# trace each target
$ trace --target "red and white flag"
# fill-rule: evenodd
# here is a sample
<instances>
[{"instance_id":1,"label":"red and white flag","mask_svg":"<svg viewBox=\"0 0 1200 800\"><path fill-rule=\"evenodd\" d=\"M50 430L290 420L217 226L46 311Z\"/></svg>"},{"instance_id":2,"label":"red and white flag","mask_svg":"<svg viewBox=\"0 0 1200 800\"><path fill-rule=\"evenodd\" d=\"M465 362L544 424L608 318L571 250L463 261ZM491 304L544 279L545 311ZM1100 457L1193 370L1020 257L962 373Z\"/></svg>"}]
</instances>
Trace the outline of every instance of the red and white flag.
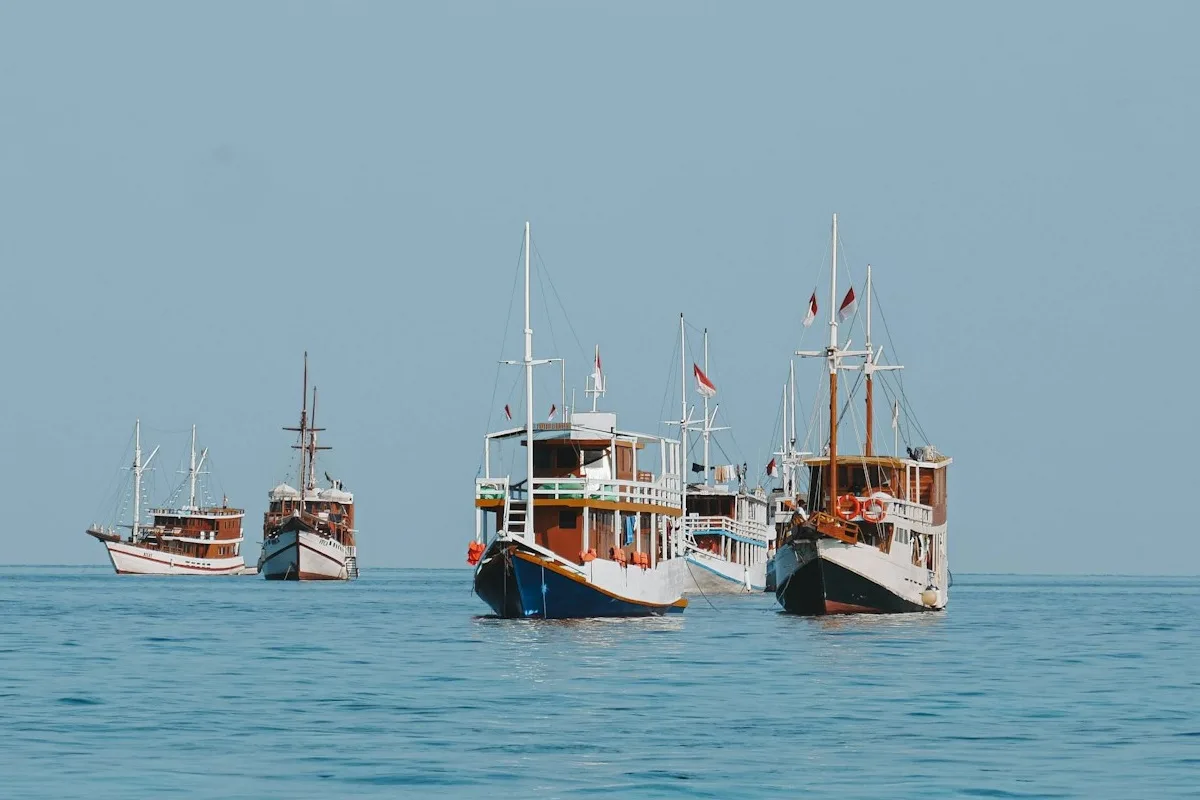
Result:
<instances>
[{"instance_id":1,"label":"red and white flag","mask_svg":"<svg viewBox=\"0 0 1200 800\"><path fill-rule=\"evenodd\" d=\"M504 407L504 413L507 419L512 420L512 415L510 407L507 403Z\"/></svg>"},{"instance_id":2,"label":"red and white flag","mask_svg":"<svg viewBox=\"0 0 1200 800\"><path fill-rule=\"evenodd\" d=\"M767 476L771 477L775 477L778 475L778 471L775 459L773 457L766 467Z\"/></svg>"},{"instance_id":3,"label":"red and white flag","mask_svg":"<svg viewBox=\"0 0 1200 800\"><path fill-rule=\"evenodd\" d=\"M844 322L855 313L857 303L853 287L851 287L848 291L839 308L838 317L840 322Z\"/></svg>"},{"instance_id":4,"label":"red and white flag","mask_svg":"<svg viewBox=\"0 0 1200 800\"><path fill-rule=\"evenodd\" d=\"M717 392L715 385L709 379L697 364L694 363L694 374L696 381L696 389L699 394L707 399L715 396Z\"/></svg>"},{"instance_id":5,"label":"red and white flag","mask_svg":"<svg viewBox=\"0 0 1200 800\"><path fill-rule=\"evenodd\" d=\"M809 327L814 321L818 312L818 307L815 290L810 299L806 315L803 321L803 327Z\"/></svg>"},{"instance_id":6,"label":"red and white flag","mask_svg":"<svg viewBox=\"0 0 1200 800\"><path fill-rule=\"evenodd\" d=\"M552 404L548 417L548 421L552 421L554 419L557 409L556 405Z\"/></svg>"},{"instance_id":7,"label":"red and white flag","mask_svg":"<svg viewBox=\"0 0 1200 800\"><path fill-rule=\"evenodd\" d=\"M604 392L604 382L598 345L597 344L595 352L595 359L593 372L592 376L593 380L593 391L600 393Z\"/></svg>"}]
</instances>

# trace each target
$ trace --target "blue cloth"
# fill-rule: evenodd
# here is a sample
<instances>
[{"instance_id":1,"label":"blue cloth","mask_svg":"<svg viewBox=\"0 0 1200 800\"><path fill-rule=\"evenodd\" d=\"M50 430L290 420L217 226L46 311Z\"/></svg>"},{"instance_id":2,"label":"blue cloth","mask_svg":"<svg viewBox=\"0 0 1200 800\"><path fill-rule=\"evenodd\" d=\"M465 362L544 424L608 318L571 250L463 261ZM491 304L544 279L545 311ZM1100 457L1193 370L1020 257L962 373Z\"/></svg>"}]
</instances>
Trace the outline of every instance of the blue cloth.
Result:
<instances>
[{"instance_id":1,"label":"blue cloth","mask_svg":"<svg viewBox=\"0 0 1200 800\"><path fill-rule=\"evenodd\" d=\"M635 517L630 516L625 518L625 545L633 544L635 537L635 526L637 521Z\"/></svg>"}]
</instances>

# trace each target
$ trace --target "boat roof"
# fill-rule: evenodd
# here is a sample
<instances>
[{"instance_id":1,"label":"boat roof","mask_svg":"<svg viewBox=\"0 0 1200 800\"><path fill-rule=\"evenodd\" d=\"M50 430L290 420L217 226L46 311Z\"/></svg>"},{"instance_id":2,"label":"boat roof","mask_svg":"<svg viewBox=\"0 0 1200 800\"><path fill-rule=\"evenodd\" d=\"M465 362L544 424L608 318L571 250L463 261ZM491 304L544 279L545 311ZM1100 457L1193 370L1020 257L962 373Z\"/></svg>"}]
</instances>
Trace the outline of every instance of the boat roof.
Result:
<instances>
[{"instance_id":1,"label":"boat roof","mask_svg":"<svg viewBox=\"0 0 1200 800\"><path fill-rule=\"evenodd\" d=\"M603 430L572 423L537 423L534 430L534 442L559 442L581 447L605 447L610 445L613 438L622 441L637 443L640 448L645 441L661 441L673 444L676 440L656 435L612 429ZM526 430L523 426L486 434L487 438L493 440L503 440L521 437L524 445Z\"/></svg>"},{"instance_id":2,"label":"boat roof","mask_svg":"<svg viewBox=\"0 0 1200 800\"><path fill-rule=\"evenodd\" d=\"M839 454L838 459L839 465L861 465L900 468L915 466L934 469L943 468L949 465L952 461L951 457L943 456L937 461L926 461L888 456L866 456L859 454ZM804 459L803 463L807 466L827 466L829 462L829 456L823 456Z\"/></svg>"}]
</instances>

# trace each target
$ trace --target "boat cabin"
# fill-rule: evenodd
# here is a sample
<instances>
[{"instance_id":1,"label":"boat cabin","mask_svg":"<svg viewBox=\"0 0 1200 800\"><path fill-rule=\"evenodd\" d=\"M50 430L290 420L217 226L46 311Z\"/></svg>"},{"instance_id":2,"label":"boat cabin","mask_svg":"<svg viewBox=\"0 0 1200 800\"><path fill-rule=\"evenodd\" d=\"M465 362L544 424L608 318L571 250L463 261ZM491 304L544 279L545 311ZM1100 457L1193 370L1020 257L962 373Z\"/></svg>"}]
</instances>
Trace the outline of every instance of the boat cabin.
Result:
<instances>
[{"instance_id":1,"label":"boat cabin","mask_svg":"<svg viewBox=\"0 0 1200 800\"><path fill-rule=\"evenodd\" d=\"M220 506L207 508L164 509L151 509L153 524L138 531L141 545L161 552L206 559L227 558L240 555L240 545L243 540L242 522L245 512L241 509Z\"/></svg>"},{"instance_id":2,"label":"boat cabin","mask_svg":"<svg viewBox=\"0 0 1200 800\"><path fill-rule=\"evenodd\" d=\"M349 547L355 545L354 514L354 503L353 494L344 490L340 481L333 481L332 487L321 489L310 485L305 494L303 505L303 519L322 535L331 537ZM301 512L300 492L286 483L275 487L268 493L269 507L264 516L264 536L268 536L282 525L285 521Z\"/></svg>"},{"instance_id":3,"label":"boat cabin","mask_svg":"<svg viewBox=\"0 0 1200 800\"><path fill-rule=\"evenodd\" d=\"M928 460L905 459L877 456L845 455L838 458L837 491L839 496L850 494L863 501L880 492L898 500L932 509L932 524L939 525L946 521L947 471L952 459L938 455ZM833 513L828 494L829 457L808 459L804 462L809 470L808 509Z\"/></svg>"},{"instance_id":4,"label":"boat cabin","mask_svg":"<svg viewBox=\"0 0 1200 800\"><path fill-rule=\"evenodd\" d=\"M678 442L616 430L616 414L604 412L575 412L568 423L538 423L533 434L533 478L510 483L509 478L479 478L476 487L477 531L486 538L504 529L511 534L530 533L532 542L580 565L597 557L648 567L668 556L668 535L680 517L679 463ZM485 442L485 460L490 462L492 443L518 439L521 447L529 447L523 427L489 435ZM526 516L532 483L533 503L532 526ZM658 453L646 446L657 443Z\"/></svg>"}]
</instances>

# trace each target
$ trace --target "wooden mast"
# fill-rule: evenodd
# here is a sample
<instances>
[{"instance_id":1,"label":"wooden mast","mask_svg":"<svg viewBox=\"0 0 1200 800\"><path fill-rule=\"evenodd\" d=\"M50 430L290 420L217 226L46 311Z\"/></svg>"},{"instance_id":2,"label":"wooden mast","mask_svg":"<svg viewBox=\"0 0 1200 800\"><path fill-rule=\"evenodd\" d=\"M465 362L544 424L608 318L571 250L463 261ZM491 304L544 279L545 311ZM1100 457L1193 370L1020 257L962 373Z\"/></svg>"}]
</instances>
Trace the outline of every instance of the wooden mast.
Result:
<instances>
[{"instance_id":1,"label":"wooden mast","mask_svg":"<svg viewBox=\"0 0 1200 800\"><path fill-rule=\"evenodd\" d=\"M300 495L298 508L302 517L305 501L305 495L308 479L307 471L308 465L308 427L307 404L307 350L304 354L302 400L302 409L299 428L287 427L283 430L299 431L299 443L292 447L301 451L300 478L299 489Z\"/></svg>"},{"instance_id":2,"label":"wooden mast","mask_svg":"<svg viewBox=\"0 0 1200 800\"><path fill-rule=\"evenodd\" d=\"M873 408L873 368L874 358L871 339L871 304L872 298L871 265L867 264L866 296L866 348L867 352L866 367L866 436L864 454L867 458L873 456L873 431L874 427Z\"/></svg>"}]
</instances>

